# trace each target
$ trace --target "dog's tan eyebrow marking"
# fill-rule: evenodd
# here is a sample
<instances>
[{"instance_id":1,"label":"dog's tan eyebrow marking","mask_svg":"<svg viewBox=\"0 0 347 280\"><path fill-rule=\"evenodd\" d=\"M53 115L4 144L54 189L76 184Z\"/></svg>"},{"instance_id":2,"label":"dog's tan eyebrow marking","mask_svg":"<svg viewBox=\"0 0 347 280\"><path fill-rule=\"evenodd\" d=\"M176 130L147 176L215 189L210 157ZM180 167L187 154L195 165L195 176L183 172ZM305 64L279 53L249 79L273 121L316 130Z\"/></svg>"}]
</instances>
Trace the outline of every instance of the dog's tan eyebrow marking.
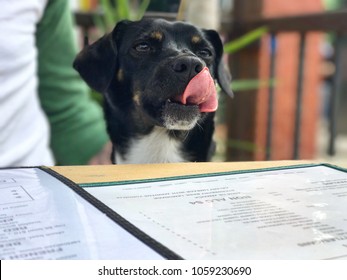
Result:
<instances>
[{"instance_id":1,"label":"dog's tan eyebrow marking","mask_svg":"<svg viewBox=\"0 0 347 280\"><path fill-rule=\"evenodd\" d=\"M161 41L163 38L163 33L159 31L154 31L150 33L150 37L153 39L155 39L159 41Z\"/></svg>"},{"instance_id":2,"label":"dog's tan eyebrow marking","mask_svg":"<svg viewBox=\"0 0 347 280\"><path fill-rule=\"evenodd\" d=\"M136 104L139 106L141 102L140 101L140 96L141 92L137 90L134 92L133 100L135 103Z\"/></svg>"},{"instance_id":3,"label":"dog's tan eyebrow marking","mask_svg":"<svg viewBox=\"0 0 347 280\"><path fill-rule=\"evenodd\" d=\"M199 43L200 41L201 43L202 38L198 35L193 35L191 39L191 42L195 44Z\"/></svg>"},{"instance_id":4,"label":"dog's tan eyebrow marking","mask_svg":"<svg viewBox=\"0 0 347 280\"><path fill-rule=\"evenodd\" d=\"M119 81L123 81L124 79L124 73L123 69L119 69L119 71L117 73L117 80Z\"/></svg>"}]
</instances>

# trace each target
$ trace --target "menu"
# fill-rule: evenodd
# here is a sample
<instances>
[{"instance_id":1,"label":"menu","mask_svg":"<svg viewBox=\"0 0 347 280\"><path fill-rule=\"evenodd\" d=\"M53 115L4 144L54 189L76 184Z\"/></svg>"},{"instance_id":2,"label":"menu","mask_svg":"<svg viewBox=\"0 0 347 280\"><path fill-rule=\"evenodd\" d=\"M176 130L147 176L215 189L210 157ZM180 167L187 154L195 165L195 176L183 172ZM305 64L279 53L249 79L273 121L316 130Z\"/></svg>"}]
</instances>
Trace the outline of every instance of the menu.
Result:
<instances>
[{"instance_id":1,"label":"menu","mask_svg":"<svg viewBox=\"0 0 347 280\"><path fill-rule=\"evenodd\" d=\"M226 259L249 260L290 260L347 259L347 170L325 165L299 165L301 166L209 174L138 181L108 182L79 186L47 168L17 168L0 170L0 259L165 259L218 260Z\"/></svg>"},{"instance_id":2,"label":"menu","mask_svg":"<svg viewBox=\"0 0 347 280\"><path fill-rule=\"evenodd\" d=\"M0 260L35 259L147 259L162 259L163 257L147 246L106 216L106 215L59 180L38 168L21 168L16 169L0 169Z\"/></svg>"},{"instance_id":3,"label":"menu","mask_svg":"<svg viewBox=\"0 0 347 280\"><path fill-rule=\"evenodd\" d=\"M185 259L333 259L347 259L347 175L344 171L326 166L315 166L236 173L223 175L218 174L194 178L174 179L159 181L85 188L86 190L142 231Z\"/></svg>"}]
</instances>

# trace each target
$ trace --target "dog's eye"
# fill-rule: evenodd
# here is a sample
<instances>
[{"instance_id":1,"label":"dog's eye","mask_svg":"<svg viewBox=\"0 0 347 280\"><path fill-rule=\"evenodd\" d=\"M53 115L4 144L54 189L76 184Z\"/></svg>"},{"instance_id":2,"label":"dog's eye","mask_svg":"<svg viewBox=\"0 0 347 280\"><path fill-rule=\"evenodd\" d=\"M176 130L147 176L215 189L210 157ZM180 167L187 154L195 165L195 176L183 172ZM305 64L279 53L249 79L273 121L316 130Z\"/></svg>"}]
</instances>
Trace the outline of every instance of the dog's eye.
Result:
<instances>
[{"instance_id":1,"label":"dog's eye","mask_svg":"<svg viewBox=\"0 0 347 280\"><path fill-rule=\"evenodd\" d=\"M200 49L202 50L198 50L197 53L199 56L207 58L208 57L212 56L212 52L208 49Z\"/></svg>"},{"instance_id":2,"label":"dog's eye","mask_svg":"<svg viewBox=\"0 0 347 280\"><path fill-rule=\"evenodd\" d=\"M134 46L134 49L138 52L149 52L151 49L150 45L146 42L142 42L137 44Z\"/></svg>"}]
</instances>

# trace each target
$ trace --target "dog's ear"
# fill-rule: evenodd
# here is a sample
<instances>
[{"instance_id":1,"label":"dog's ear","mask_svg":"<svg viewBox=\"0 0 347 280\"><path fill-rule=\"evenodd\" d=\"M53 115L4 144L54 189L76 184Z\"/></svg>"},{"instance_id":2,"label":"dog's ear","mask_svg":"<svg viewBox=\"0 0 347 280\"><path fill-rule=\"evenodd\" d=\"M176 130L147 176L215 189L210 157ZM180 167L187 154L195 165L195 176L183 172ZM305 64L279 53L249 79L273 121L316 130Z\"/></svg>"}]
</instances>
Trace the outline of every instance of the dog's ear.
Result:
<instances>
[{"instance_id":1,"label":"dog's ear","mask_svg":"<svg viewBox=\"0 0 347 280\"><path fill-rule=\"evenodd\" d=\"M86 47L78 54L73 63L73 67L77 70L86 83L93 89L103 94L108 88L116 70L117 56L117 45L116 41L119 40L119 32L126 23L125 21L117 24L117 25L111 33L105 35L92 44Z\"/></svg>"},{"instance_id":2,"label":"dog's ear","mask_svg":"<svg viewBox=\"0 0 347 280\"><path fill-rule=\"evenodd\" d=\"M231 97L235 96L234 95L231 89L231 76L229 72L225 66L223 60L223 44L218 33L214 30L203 30L203 31L207 38L213 46L215 50L216 56L215 65L215 69L214 69L218 83L223 91Z\"/></svg>"},{"instance_id":3,"label":"dog's ear","mask_svg":"<svg viewBox=\"0 0 347 280\"><path fill-rule=\"evenodd\" d=\"M107 89L110 83L115 71L116 63L117 49L113 41L112 33L110 33L97 40L97 41L90 45L85 47L77 56L74 61L73 64L74 69L78 71L80 75L87 84L93 89L103 94Z\"/></svg>"}]
</instances>

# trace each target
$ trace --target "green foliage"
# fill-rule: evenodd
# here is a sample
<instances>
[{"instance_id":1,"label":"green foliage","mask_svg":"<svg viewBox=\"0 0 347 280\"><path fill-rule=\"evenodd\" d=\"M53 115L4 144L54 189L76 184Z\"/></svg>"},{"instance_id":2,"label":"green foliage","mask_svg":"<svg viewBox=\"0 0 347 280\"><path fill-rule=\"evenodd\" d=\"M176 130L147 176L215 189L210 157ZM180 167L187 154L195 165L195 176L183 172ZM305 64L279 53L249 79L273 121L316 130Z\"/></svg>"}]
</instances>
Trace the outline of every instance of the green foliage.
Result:
<instances>
[{"instance_id":1,"label":"green foliage","mask_svg":"<svg viewBox=\"0 0 347 280\"><path fill-rule=\"evenodd\" d=\"M264 152L262 148L258 147L255 143L249 141L234 139L229 139L227 143L228 146L238 150L241 150L247 152Z\"/></svg>"},{"instance_id":2,"label":"green foliage","mask_svg":"<svg viewBox=\"0 0 347 280\"><path fill-rule=\"evenodd\" d=\"M99 30L104 33L110 31L116 24L118 22L122 20L140 20L145 13L150 3L150 0L145 0L139 1L138 5L130 5L130 1L126 0L100 0L100 4L102 9L101 15L94 15L94 21Z\"/></svg>"},{"instance_id":3,"label":"green foliage","mask_svg":"<svg viewBox=\"0 0 347 280\"><path fill-rule=\"evenodd\" d=\"M254 90L262 88L273 87L276 85L276 81L274 79L272 80L255 80L252 79L248 80L237 80L233 81L231 87L233 91L237 91Z\"/></svg>"},{"instance_id":4,"label":"green foliage","mask_svg":"<svg viewBox=\"0 0 347 280\"><path fill-rule=\"evenodd\" d=\"M247 46L258 40L265 34L268 32L268 28L264 26L259 28L258 28L247 33L239 38L225 44L224 47L224 52L229 53L234 53Z\"/></svg>"}]
</instances>

